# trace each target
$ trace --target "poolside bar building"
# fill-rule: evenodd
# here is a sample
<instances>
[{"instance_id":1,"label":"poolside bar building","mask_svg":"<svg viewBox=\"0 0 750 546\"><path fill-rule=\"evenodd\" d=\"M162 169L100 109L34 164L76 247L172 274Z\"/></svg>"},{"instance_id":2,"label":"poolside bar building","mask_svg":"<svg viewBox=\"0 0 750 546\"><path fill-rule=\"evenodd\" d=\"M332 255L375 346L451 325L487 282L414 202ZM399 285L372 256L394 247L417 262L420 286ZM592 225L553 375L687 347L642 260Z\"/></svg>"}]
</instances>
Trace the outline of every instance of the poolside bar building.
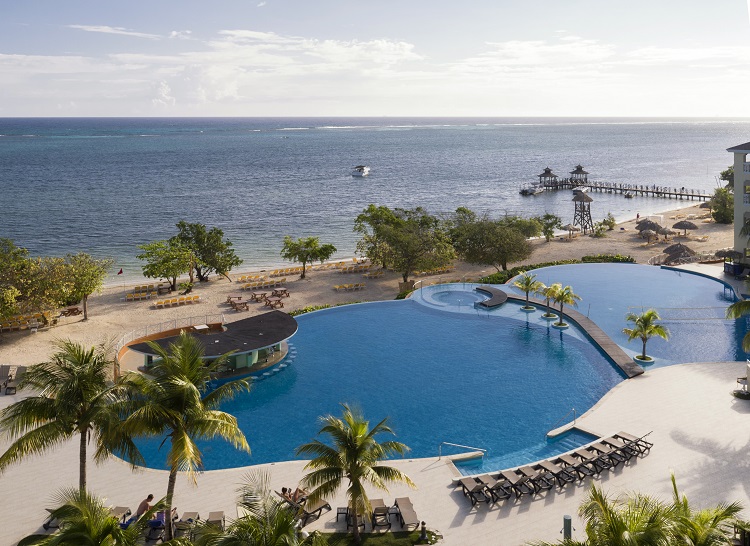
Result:
<instances>
[{"instance_id":1,"label":"poolside bar building","mask_svg":"<svg viewBox=\"0 0 750 546\"><path fill-rule=\"evenodd\" d=\"M262 370L284 358L288 346L286 341L296 333L298 328L297 320L282 311L275 310L270 312L229 323L192 326L187 331L195 336L204 347L204 358L211 359L233 351L227 363L226 373L230 375L250 373ZM135 339L125 347L133 355L139 355L142 369L147 370L157 356L149 341L155 343L165 350L178 339L180 331L172 331L145 339Z\"/></svg>"}]
</instances>

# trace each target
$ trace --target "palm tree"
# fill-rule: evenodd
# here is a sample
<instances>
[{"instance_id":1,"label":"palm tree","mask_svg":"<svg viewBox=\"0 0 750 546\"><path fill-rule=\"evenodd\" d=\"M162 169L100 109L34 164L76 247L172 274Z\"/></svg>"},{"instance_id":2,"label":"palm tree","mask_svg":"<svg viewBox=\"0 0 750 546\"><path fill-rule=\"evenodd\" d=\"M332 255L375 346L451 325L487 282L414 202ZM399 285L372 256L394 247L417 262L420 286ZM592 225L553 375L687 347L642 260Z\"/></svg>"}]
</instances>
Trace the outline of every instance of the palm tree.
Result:
<instances>
[{"instance_id":1,"label":"palm tree","mask_svg":"<svg viewBox=\"0 0 750 546\"><path fill-rule=\"evenodd\" d=\"M245 482L239 490L238 513L242 514L223 531L215 526L202 526L195 541L196 546L299 546L304 540L299 531L295 512L288 509L287 504L271 495L268 473L255 471L245 476Z\"/></svg>"},{"instance_id":2,"label":"palm tree","mask_svg":"<svg viewBox=\"0 0 750 546\"><path fill-rule=\"evenodd\" d=\"M630 498L612 500L593 484L583 504L579 508L579 516L586 522L585 533L587 538L583 541L562 541L558 543L567 546L668 546L675 543L670 542L672 526L672 510L662 503L647 496L638 494ZM554 543L534 542L533 546L549 546Z\"/></svg>"},{"instance_id":3,"label":"palm tree","mask_svg":"<svg viewBox=\"0 0 750 546\"><path fill-rule=\"evenodd\" d=\"M536 280L536 275L527 272L523 272L518 279L513 282L513 286L520 291L525 293L526 299L525 306L522 308L528 310L532 310L535 308L529 304L529 292L536 294L544 286L542 282Z\"/></svg>"},{"instance_id":4,"label":"palm tree","mask_svg":"<svg viewBox=\"0 0 750 546\"><path fill-rule=\"evenodd\" d=\"M738 517L743 508L741 504L737 502L726 504L722 503L714 507L696 511L691 508L685 495L679 495L674 474L672 474L671 479L673 487L673 504L675 523L674 534L679 543L694 546L710 546L729 545L734 532L734 526L738 521Z\"/></svg>"},{"instance_id":5,"label":"palm tree","mask_svg":"<svg viewBox=\"0 0 750 546\"><path fill-rule=\"evenodd\" d=\"M646 343L651 337L656 336L668 340L670 335L668 329L655 322L661 318L655 309L650 309L640 314L630 313L626 314L626 320L634 323L633 328L624 328L623 331L628 337L628 341L638 338L642 339L642 353L639 360L651 360L646 354Z\"/></svg>"},{"instance_id":6,"label":"palm tree","mask_svg":"<svg viewBox=\"0 0 750 546\"><path fill-rule=\"evenodd\" d=\"M558 288L552 297L555 302L560 304L560 313L559 320L555 324L561 327L565 325L563 318L563 308L565 304L570 306L577 307L577 301L580 301L582 298L573 292L571 286L567 285L564 287Z\"/></svg>"},{"instance_id":7,"label":"palm tree","mask_svg":"<svg viewBox=\"0 0 750 546\"><path fill-rule=\"evenodd\" d=\"M59 507L49 515L60 522L59 530L53 534L30 535L19 541L18 546L70 546L77 545L100 546L134 546L143 544L143 537L148 526L148 522L160 507L156 506L139 519L133 522L125 529L121 528L118 519L112 515L101 499L84 490L68 489L62 491L58 497Z\"/></svg>"},{"instance_id":8,"label":"palm tree","mask_svg":"<svg viewBox=\"0 0 750 546\"><path fill-rule=\"evenodd\" d=\"M68 340L57 341L57 349L50 361L30 366L19 383L19 388L27 388L37 393L13 404L0 412L0 429L17 439L0 458L0 472L28 455L39 454L68 440L76 434L80 436L79 461L79 488L82 492L86 490L87 446L92 438L97 446L93 458L100 463L114 452L127 458L134 466L143 461L135 445L122 429L117 407L125 395L121 385L108 383L108 374L111 364L103 348L88 348Z\"/></svg>"},{"instance_id":9,"label":"palm tree","mask_svg":"<svg viewBox=\"0 0 750 546\"><path fill-rule=\"evenodd\" d=\"M398 441L386 441L380 444L374 437L382 433L393 434L392 430L387 424L387 417L371 428L359 410L353 410L347 404L343 404L343 417L339 418L332 415L321 417L322 427L318 433L330 436L332 445L328 445L318 440L300 446L297 450L297 455L310 455L314 457L304 468L313 470L303 478L302 482L305 486L313 488L308 498L308 502L314 502L332 495L341 488L345 479L347 480L347 495L353 516L353 530L355 542L360 543L358 516L369 512L372 508L364 486L368 484L387 492L387 483L400 482L416 487L409 477L393 467L382 465L378 463L394 454L402 455L410 449Z\"/></svg>"},{"instance_id":10,"label":"palm tree","mask_svg":"<svg viewBox=\"0 0 750 546\"><path fill-rule=\"evenodd\" d=\"M131 390L133 398L125 424L126 429L134 436L164 436L164 442L170 442L167 457L169 476L164 509L171 513L173 495L178 471L185 471L193 484L197 483L197 474L202 468L202 456L195 441L220 437L228 441L237 448L250 453L250 448L243 433L239 428L235 417L218 409L220 403L233 397L238 393L249 390L249 383L245 380L230 381L209 392L208 387L211 376L219 366L223 365L230 354L224 354L210 362L205 361L203 346L196 338L184 332L166 350L153 342L148 343L157 356L154 366L149 371L150 377L135 373L126 374L122 380ZM166 525L166 539L172 539L172 526Z\"/></svg>"},{"instance_id":11,"label":"palm tree","mask_svg":"<svg viewBox=\"0 0 750 546\"><path fill-rule=\"evenodd\" d=\"M540 287L539 294L544 296L546 300L546 311L543 317L550 318L554 318L555 316L550 309L550 301L554 299L557 293L563 286L559 283L555 283L549 286L544 286Z\"/></svg>"},{"instance_id":12,"label":"palm tree","mask_svg":"<svg viewBox=\"0 0 750 546\"><path fill-rule=\"evenodd\" d=\"M729 306L726 312L726 317L729 319L738 319L750 313L750 300L740 300ZM750 352L750 331L744 337L742 343L743 350L746 352Z\"/></svg>"}]
</instances>

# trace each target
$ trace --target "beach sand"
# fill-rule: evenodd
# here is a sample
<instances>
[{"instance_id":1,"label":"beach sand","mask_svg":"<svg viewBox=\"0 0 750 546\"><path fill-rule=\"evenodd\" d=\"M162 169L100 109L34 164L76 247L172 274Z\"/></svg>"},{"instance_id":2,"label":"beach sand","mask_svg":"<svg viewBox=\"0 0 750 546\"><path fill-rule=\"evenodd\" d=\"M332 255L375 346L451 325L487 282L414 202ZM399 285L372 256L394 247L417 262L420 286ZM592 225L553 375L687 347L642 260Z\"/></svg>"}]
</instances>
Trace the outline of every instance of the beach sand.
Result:
<instances>
[{"instance_id":1,"label":"beach sand","mask_svg":"<svg viewBox=\"0 0 750 546\"><path fill-rule=\"evenodd\" d=\"M193 293L201 295L201 303L155 310L152 300L129 302L122 301L129 285L107 286L101 294L90 296L88 305L89 321L82 321L81 316L62 318L58 326L34 334L28 331L4 333L0 336L0 364L29 365L44 361L53 352L55 339L69 339L86 344L114 343L128 333L141 328L176 319L223 313L226 321L230 322L268 311L259 304L252 305L249 312L234 312L225 302L228 294L241 293L240 284L214 275L208 283L196 283ZM635 229L635 219L621 223L603 239L580 235L569 240L566 236L559 236L549 242L542 239L532 241L534 252L530 259L510 266L575 258L596 254L629 254L642 264L673 242L684 242L697 251L713 251L733 245L733 227L695 219L699 229L685 237L677 236L647 245ZM306 279L288 278L285 284L292 296L284 301L284 310L289 311L312 305L394 299L398 292L399 274L390 271L378 279L365 279L359 274L342 274L334 270L310 270ZM417 278L427 284L454 280L475 281L496 271L492 266L478 266L457 262L454 271L448 274ZM663 225L672 225L680 219L693 215L698 219L709 212L696 205L659 214L663 217ZM355 292L335 292L333 285L365 281L366 289ZM244 270L232 273L232 277L255 271Z\"/></svg>"}]
</instances>

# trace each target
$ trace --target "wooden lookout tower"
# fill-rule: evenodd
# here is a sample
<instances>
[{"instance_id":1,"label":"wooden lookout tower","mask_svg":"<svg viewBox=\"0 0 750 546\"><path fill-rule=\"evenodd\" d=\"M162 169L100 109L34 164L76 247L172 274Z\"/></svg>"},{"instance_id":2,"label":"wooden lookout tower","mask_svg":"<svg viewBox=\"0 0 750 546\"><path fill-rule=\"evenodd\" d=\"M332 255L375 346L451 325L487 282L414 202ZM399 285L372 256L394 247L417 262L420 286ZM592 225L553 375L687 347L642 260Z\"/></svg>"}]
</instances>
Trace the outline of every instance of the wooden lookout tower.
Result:
<instances>
[{"instance_id":1,"label":"wooden lookout tower","mask_svg":"<svg viewBox=\"0 0 750 546\"><path fill-rule=\"evenodd\" d=\"M580 227L585 235L589 229L593 231L593 223L590 210L590 204L593 200L586 192L577 192L572 199L575 204L575 207L573 225L581 226Z\"/></svg>"},{"instance_id":2,"label":"wooden lookout tower","mask_svg":"<svg viewBox=\"0 0 750 546\"><path fill-rule=\"evenodd\" d=\"M539 184L546 187L555 185L557 181L557 177L552 171L549 167L544 168L544 172L538 175L539 179Z\"/></svg>"},{"instance_id":3,"label":"wooden lookout tower","mask_svg":"<svg viewBox=\"0 0 750 546\"><path fill-rule=\"evenodd\" d=\"M582 185L586 185L588 183L587 178L588 172L583 169L582 165L578 164L574 170L570 172L570 181L572 186L574 187Z\"/></svg>"}]
</instances>

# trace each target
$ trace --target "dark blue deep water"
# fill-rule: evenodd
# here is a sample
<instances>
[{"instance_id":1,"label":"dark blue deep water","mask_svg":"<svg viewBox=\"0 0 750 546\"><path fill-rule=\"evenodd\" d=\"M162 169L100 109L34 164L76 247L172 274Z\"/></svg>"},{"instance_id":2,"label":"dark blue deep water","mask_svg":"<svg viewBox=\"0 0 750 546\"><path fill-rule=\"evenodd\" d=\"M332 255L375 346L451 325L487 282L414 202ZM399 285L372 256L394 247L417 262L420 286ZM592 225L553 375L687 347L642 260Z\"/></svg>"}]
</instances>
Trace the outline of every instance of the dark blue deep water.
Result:
<instances>
[{"instance_id":1,"label":"dark blue deep water","mask_svg":"<svg viewBox=\"0 0 750 546\"><path fill-rule=\"evenodd\" d=\"M136 245L171 236L180 219L221 227L249 268L282 264L279 254L282 237L316 235L340 248L339 256L352 256L355 248L354 217L370 203L404 207L422 206L435 213L451 211L460 206L497 215L554 212L570 222L573 210L568 191L525 198L518 195L519 186L530 181L547 165L562 176L581 162L595 180L680 186L713 191L716 174L731 162L727 147L749 140L750 122L669 120L477 119L316 118L256 119L248 118L138 119L116 118L10 119L0 119L0 203L0 237L9 237L35 254L56 255L80 251L114 258L129 279L141 275ZM675 207L674 201L595 194L591 212L598 218L611 211L618 219ZM350 169L355 164L369 164L373 174L364 180L351 178Z\"/></svg>"}]
</instances>

